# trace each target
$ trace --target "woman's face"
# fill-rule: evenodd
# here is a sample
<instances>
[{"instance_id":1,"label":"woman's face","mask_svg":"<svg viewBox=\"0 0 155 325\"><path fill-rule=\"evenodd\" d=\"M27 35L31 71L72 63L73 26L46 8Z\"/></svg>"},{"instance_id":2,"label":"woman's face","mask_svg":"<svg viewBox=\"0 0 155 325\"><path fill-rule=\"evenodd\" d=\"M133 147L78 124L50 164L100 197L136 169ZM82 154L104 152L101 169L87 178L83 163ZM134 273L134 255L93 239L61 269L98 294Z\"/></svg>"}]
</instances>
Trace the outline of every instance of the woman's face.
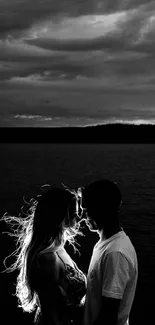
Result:
<instances>
[{"instance_id":1,"label":"woman's face","mask_svg":"<svg viewBox=\"0 0 155 325\"><path fill-rule=\"evenodd\" d=\"M81 204L79 199L73 198L72 201L69 206L67 216L65 220L66 225L70 227L72 227L76 226L77 222L78 224L82 216L82 211Z\"/></svg>"},{"instance_id":2,"label":"woman's face","mask_svg":"<svg viewBox=\"0 0 155 325\"><path fill-rule=\"evenodd\" d=\"M75 203L74 210L72 212L70 220L71 220L71 226L75 226L78 222L79 223L82 218L82 214L83 210L81 206L81 200L79 199L77 199Z\"/></svg>"},{"instance_id":3,"label":"woman's face","mask_svg":"<svg viewBox=\"0 0 155 325\"><path fill-rule=\"evenodd\" d=\"M82 219L83 213L82 202L82 198L78 198L77 202L76 203L76 207L77 215L79 219Z\"/></svg>"}]
</instances>

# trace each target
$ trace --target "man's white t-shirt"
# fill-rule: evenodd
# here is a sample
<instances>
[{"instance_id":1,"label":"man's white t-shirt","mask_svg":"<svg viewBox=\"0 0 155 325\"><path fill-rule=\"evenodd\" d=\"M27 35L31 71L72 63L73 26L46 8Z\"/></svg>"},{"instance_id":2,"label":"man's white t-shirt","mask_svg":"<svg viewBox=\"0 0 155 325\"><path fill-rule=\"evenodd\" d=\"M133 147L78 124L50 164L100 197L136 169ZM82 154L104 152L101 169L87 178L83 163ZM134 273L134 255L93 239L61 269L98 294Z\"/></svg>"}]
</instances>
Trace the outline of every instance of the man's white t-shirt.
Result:
<instances>
[{"instance_id":1,"label":"man's white t-shirt","mask_svg":"<svg viewBox=\"0 0 155 325\"><path fill-rule=\"evenodd\" d=\"M129 325L129 316L135 293L137 281L138 273L138 266L136 253L134 248L129 238L126 233L122 230L116 234L105 240L100 239L94 247L93 252L88 271L87 282L87 289L84 313L84 325L93 325L97 318L101 310L102 306L102 296L114 298L121 299L118 315L118 320L117 325ZM104 325L104 318L103 323Z\"/></svg>"}]
</instances>

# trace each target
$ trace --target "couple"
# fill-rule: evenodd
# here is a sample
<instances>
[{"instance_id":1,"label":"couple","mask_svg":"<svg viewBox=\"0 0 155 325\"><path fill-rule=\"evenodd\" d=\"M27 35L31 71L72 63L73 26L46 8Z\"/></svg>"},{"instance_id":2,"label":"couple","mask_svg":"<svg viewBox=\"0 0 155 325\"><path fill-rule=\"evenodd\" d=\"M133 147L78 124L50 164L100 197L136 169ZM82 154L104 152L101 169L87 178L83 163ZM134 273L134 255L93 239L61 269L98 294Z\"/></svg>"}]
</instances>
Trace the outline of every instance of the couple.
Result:
<instances>
[{"instance_id":1,"label":"couple","mask_svg":"<svg viewBox=\"0 0 155 325\"><path fill-rule=\"evenodd\" d=\"M41 325L127 325L129 321L129 316L135 293L137 278L137 259L135 250L129 238L120 226L119 221L119 212L122 201L120 191L116 183L108 180L98 180L88 185L74 190L49 186L35 199L31 199L27 211L26 216L12 217L4 215L2 220L13 225L17 224L18 228L12 234L17 237L16 261L7 271L18 269L18 273L16 285L16 294L19 305L25 312L35 312L34 323ZM80 233L80 224L83 219L91 231L98 232L99 240L94 247L88 271L87 278L66 251L65 245L68 241L77 251L75 237Z\"/></svg>"}]
</instances>

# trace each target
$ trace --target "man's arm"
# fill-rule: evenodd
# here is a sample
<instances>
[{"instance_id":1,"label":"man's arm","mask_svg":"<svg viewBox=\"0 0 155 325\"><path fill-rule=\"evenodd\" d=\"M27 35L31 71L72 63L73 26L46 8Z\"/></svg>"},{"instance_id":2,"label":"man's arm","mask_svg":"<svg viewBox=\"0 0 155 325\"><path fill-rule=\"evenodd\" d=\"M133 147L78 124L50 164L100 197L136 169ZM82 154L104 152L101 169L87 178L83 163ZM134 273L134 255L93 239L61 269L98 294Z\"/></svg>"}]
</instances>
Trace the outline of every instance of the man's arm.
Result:
<instances>
[{"instance_id":1,"label":"man's arm","mask_svg":"<svg viewBox=\"0 0 155 325\"><path fill-rule=\"evenodd\" d=\"M102 266L103 270L102 289L102 306L100 314L97 320L94 325L116 325L117 323L119 306L129 277L129 265L127 260L121 252L114 251L107 254L103 262Z\"/></svg>"},{"instance_id":2,"label":"man's arm","mask_svg":"<svg viewBox=\"0 0 155 325\"><path fill-rule=\"evenodd\" d=\"M118 312L120 304L121 299L111 298L102 296L102 306L101 311L97 319L93 325L116 325L117 323L118 316Z\"/></svg>"}]
</instances>

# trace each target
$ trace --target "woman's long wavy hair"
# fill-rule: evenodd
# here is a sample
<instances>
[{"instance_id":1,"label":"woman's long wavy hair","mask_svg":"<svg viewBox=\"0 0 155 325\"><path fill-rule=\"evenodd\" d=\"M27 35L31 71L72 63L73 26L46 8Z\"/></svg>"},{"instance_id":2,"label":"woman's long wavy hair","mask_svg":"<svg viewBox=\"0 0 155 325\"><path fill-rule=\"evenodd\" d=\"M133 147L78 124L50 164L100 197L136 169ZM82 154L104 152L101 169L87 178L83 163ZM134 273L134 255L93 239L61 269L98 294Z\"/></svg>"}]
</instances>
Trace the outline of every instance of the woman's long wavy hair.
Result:
<instances>
[{"instance_id":1,"label":"woman's long wavy hair","mask_svg":"<svg viewBox=\"0 0 155 325\"><path fill-rule=\"evenodd\" d=\"M52 187L48 185L43 188L43 193L33 198L28 202L24 200L27 206L26 212L22 206L21 211L18 217L6 214L0 219L4 221L11 227L11 232L6 232L11 236L16 237L16 249L12 254L5 258L4 263L6 269L2 272L11 272L15 270L19 271L16 284L16 295L18 299L18 307L22 307L23 311L31 313L31 312L36 311L35 318L36 323L41 310L37 293L33 287L33 283L31 279L31 274L32 264L35 258L50 248L50 249L54 250L60 246L68 242L72 245L75 251L77 251L75 237L77 235L82 235L82 231L79 231L80 225L79 210L80 188L77 191L66 188L68 187L62 188ZM10 267L6 267L6 259L12 255L15 255L15 262Z\"/></svg>"}]
</instances>

